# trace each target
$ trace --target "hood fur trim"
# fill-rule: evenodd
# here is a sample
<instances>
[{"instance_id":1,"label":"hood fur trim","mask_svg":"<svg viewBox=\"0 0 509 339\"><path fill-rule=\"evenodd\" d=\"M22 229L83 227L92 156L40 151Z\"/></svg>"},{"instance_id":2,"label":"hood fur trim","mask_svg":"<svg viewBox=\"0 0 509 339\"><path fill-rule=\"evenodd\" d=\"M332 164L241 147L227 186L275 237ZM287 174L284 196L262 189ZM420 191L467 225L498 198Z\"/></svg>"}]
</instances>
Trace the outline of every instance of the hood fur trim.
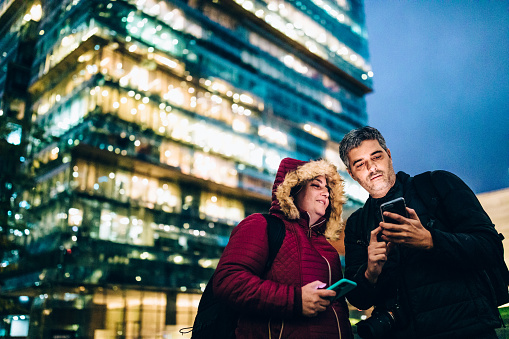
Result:
<instances>
[{"instance_id":1,"label":"hood fur trim","mask_svg":"<svg viewBox=\"0 0 509 339\"><path fill-rule=\"evenodd\" d=\"M295 220L300 218L300 213L294 202L294 198L290 194L292 188L319 176L324 175L330 188L329 197L329 203L330 215L326 225L325 235L327 239L333 240L337 240L343 229L344 225L342 218L342 213L343 205L346 201L344 194L344 182L339 174L335 165L325 160L318 160L305 163L294 170L287 173L283 182L277 188L276 193L276 197L279 203L281 210L286 216L289 219Z\"/></svg>"}]
</instances>

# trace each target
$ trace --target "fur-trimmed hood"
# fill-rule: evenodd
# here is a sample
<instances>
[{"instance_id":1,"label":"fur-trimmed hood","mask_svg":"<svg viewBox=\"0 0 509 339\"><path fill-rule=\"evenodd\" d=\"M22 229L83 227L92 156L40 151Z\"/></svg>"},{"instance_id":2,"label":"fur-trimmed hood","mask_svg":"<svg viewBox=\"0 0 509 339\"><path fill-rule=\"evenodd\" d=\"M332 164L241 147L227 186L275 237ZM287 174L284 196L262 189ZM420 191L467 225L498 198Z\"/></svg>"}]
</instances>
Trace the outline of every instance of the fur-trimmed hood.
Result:
<instances>
[{"instance_id":1,"label":"fur-trimmed hood","mask_svg":"<svg viewBox=\"0 0 509 339\"><path fill-rule=\"evenodd\" d=\"M272 191L272 205L271 210L280 210L288 219L295 220L300 218L300 213L294 202L294 198L290 195L293 187L301 185L318 176L324 175L330 188L329 197L329 204L325 217L327 221L324 233L327 238L331 240L337 240L343 229L342 211L343 205L346 201L344 194L343 179L341 178L335 165L325 160L319 160L306 162L290 158L286 158L281 161L274 183Z\"/></svg>"}]
</instances>

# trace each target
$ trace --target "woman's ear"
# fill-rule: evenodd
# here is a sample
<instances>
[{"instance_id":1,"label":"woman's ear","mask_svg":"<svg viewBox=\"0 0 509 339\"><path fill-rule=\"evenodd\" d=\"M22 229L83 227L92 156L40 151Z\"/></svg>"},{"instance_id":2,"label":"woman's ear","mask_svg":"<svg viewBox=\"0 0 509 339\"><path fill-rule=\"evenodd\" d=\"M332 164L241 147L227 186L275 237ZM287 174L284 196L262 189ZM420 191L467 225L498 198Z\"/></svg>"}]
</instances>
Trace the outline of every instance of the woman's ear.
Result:
<instances>
[{"instance_id":1,"label":"woman's ear","mask_svg":"<svg viewBox=\"0 0 509 339\"><path fill-rule=\"evenodd\" d=\"M295 199L296 195L302 190L303 186L304 185L297 185L292 188L290 192L290 196Z\"/></svg>"}]
</instances>

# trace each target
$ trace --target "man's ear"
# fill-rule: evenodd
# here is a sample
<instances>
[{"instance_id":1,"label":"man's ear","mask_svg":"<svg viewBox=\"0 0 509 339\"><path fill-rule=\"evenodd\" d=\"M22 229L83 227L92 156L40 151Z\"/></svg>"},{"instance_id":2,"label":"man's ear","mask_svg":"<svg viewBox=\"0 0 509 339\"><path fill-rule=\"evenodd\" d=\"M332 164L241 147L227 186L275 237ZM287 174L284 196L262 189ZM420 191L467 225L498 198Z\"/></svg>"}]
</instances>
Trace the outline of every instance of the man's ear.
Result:
<instances>
[{"instance_id":1,"label":"man's ear","mask_svg":"<svg viewBox=\"0 0 509 339\"><path fill-rule=\"evenodd\" d=\"M358 178L354 175L352 173L350 169L351 168L347 168L347 171L351 178L358 183L359 183L359 182Z\"/></svg>"},{"instance_id":2,"label":"man's ear","mask_svg":"<svg viewBox=\"0 0 509 339\"><path fill-rule=\"evenodd\" d=\"M390 159L391 158L392 160L390 149L387 149L387 153Z\"/></svg>"},{"instance_id":3,"label":"man's ear","mask_svg":"<svg viewBox=\"0 0 509 339\"><path fill-rule=\"evenodd\" d=\"M347 172L350 176L352 179L356 180L352 174L352 172L351 172L349 167L345 169L347 170Z\"/></svg>"}]
</instances>

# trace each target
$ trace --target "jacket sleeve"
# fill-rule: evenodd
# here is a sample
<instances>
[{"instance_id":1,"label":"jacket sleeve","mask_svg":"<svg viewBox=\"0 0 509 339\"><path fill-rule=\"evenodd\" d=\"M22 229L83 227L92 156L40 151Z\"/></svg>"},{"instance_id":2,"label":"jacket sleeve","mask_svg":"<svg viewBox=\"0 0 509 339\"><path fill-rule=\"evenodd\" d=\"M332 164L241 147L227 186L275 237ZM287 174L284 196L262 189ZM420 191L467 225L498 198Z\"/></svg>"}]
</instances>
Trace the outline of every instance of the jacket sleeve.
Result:
<instances>
[{"instance_id":1,"label":"jacket sleeve","mask_svg":"<svg viewBox=\"0 0 509 339\"><path fill-rule=\"evenodd\" d=\"M268 246L267 223L264 217L260 214L254 214L247 217L234 228L214 274L213 287L216 294L239 311L262 315L289 318L298 313L302 306L295 302L300 300L301 288L294 286L281 284L274 281L263 279L269 250Z\"/></svg>"},{"instance_id":2,"label":"jacket sleeve","mask_svg":"<svg viewBox=\"0 0 509 339\"><path fill-rule=\"evenodd\" d=\"M432 253L436 260L442 263L466 269L481 269L495 262L497 256L496 251L501 247L497 245L500 240L492 222L475 195L467 185L458 177L450 172L442 171L434 171L432 177L432 181L439 194L439 210L444 216L440 222L447 223L445 229L432 227L430 231L432 235L434 245Z\"/></svg>"},{"instance_id":3,"label":"jacket sleeve","mask_svg":"<svg viewBox=\"0 0 509 339\"><path fill-rule=\"evenodd\" d=\"M360 309L368 309L374 304L377 293L377 287L369 282L365 277L368 256L367 251L368 243L358 234L361 234L357 228L362 226L359 221L361 210L358 210L348 218L345 229L345 278L355 281L357 283L357 287L347 294L347 299L352 305Z\"/></svg>"}]
</instances>

